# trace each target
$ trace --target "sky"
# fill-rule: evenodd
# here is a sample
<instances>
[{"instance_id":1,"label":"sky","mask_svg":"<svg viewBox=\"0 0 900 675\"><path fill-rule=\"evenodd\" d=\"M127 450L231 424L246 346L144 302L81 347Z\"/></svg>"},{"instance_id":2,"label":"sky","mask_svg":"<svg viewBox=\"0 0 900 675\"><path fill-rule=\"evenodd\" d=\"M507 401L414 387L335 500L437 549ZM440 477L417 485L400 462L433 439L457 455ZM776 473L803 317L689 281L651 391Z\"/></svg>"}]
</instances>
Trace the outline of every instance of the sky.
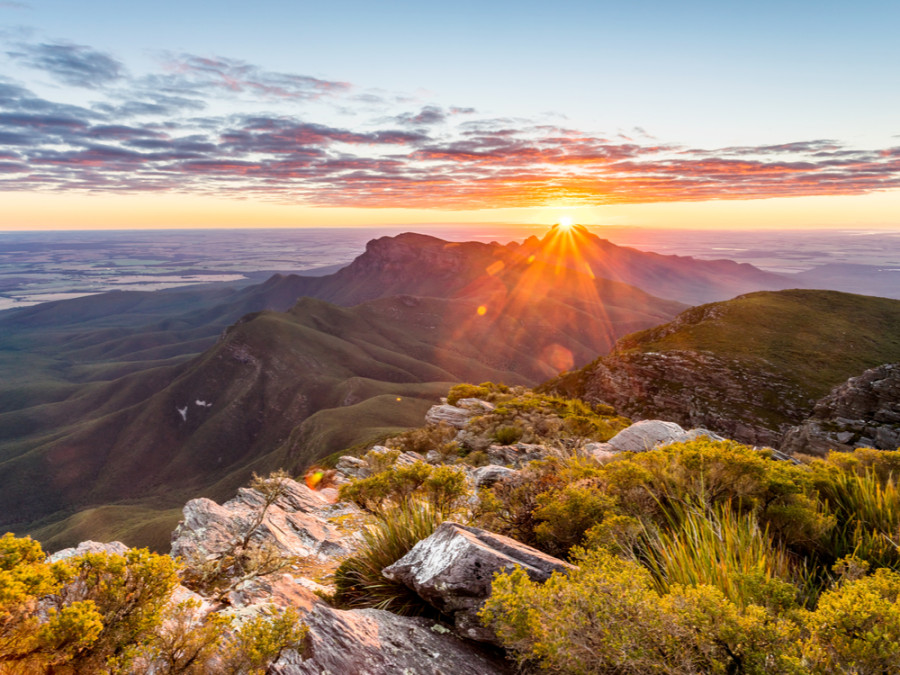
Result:
<instances>
[{"instance_id":1,"label":"sky","mask_svg":"<svg viewBox=\"0 0 900 675\"><path fill-rule=\"evenodd\" d=\"M553 223L563 218L594 225L735 229L858 228L900 230L900 2L762 1L499 2L209 1L0 0L0 229L74 229L152 227L279 227L451 223Z\"/></svg>"}]
</instances>

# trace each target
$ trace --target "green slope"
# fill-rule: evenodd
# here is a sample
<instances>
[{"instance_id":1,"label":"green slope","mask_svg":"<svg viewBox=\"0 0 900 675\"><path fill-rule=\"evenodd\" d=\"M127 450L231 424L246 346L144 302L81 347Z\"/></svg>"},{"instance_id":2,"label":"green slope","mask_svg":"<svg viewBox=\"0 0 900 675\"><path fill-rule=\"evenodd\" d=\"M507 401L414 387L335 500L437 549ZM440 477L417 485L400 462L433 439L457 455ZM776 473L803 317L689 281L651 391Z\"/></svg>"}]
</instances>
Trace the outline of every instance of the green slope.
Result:
<instances>
[{"instance_id":1,"label":"green slope","mask_svg":"<svg viewBox=\"0 0 900 675\"><path fill-rule=\"evenodd\" d=\"M687 310L669 323L620 338L612 352L584 367L549 381L543 388L614 405L625 414L644 419L656 417L691 426L705 426L746 442L779 445L782 433L808 416L816 400L849 378L883 363L900 361L900 301L828 291L790 290L775 292L760 292Z\"/></svg>"}]
</instances>

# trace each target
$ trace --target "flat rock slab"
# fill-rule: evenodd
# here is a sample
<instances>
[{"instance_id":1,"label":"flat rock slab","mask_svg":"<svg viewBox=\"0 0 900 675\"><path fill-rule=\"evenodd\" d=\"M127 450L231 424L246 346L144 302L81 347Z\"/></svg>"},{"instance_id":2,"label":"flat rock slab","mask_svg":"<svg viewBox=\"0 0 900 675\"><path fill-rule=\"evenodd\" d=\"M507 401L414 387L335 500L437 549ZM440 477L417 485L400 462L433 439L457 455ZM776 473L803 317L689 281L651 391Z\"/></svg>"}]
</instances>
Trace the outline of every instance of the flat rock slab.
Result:
<instances>
[{"instance_id":1,"label":"flat rock slab","mask_svg":"<svg viewBox=\"0 0 900 675\"><path fill-rule=\"evenodd\" d=\"M570 564L509 538L484 530L445 521L431 536L417 543L407 555L383 570L384 577L406 584L425 600L443 613L453 617L457 630L465 637L478 641L496 643L496 638L491 631L481 625L477 615L485 600L489 597L494 576L498 572L522 568L533 581L544 582L556 571L565 572L575 568Z\"/></svg>"},{"instance_id":2,"label":"flat rock slab","mask_svg":"<svg viewBox=\"0 0 900 675\"><path fill-rule=\"evenodd\" d=\"M503 659L455 636L443 625L418 617L404 617L377 609L339 610L320 605L304 617L304 623L310 628L305 656L290 651L268 670L281 675L490 675L510 674L513 670Z\"/></svg>"}]
</instances>

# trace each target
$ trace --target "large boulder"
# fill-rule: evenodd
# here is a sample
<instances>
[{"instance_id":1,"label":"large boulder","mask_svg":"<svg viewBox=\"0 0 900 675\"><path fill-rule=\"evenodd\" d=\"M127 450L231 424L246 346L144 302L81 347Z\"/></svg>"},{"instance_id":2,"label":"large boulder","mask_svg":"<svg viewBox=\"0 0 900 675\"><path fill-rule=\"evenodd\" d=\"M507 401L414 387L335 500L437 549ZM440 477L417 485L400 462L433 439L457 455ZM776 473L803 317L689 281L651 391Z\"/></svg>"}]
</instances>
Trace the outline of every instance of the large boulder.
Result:
<instances>
[{"instance_id":1,"label":"large boulder","mask_svg":"<svg viewBox=\"0 0 900 675\"><path fill-rule=\"evenodd\" d=\"M457 630L462 636L478 641L496 643L496 636L480 623L477 614L490 594L494 575L501 571L510 571L516 567L522 568L532 580L543 582L555 571L566 572L573 569L572 565L514 540L485 530L444 521L431 536L417 543L409 553L382 572L385 577L404 584L412 589L427 602L443 613L453 617Z\"/></svg>"},{"instance_id":2,"label":"large boulder","mask_svg":"<svg viewBox=\"0 0 900 675\"><path fill-rule=\"evenodd\" d=\"M608 445L616 452L642 452L673 443L686 440L687 434L681 426L675 423L659 420L643 420L635 423L621 431L608 441Z\"/></svg>"},{"instance_id":3,"label":"large boulder","mask_svg":"<svg viewBox=\"0 0 900 675\"><path fill-rule=\"evenodd\" d=\"M496 675L511 673L512 669L503 659L457 637L441 624L418 617L403 617L378 609L338 610L319 604L302 619L309 628L304 655L288 651L268 672L284 675Z\"/></svg>"}]
</instances>

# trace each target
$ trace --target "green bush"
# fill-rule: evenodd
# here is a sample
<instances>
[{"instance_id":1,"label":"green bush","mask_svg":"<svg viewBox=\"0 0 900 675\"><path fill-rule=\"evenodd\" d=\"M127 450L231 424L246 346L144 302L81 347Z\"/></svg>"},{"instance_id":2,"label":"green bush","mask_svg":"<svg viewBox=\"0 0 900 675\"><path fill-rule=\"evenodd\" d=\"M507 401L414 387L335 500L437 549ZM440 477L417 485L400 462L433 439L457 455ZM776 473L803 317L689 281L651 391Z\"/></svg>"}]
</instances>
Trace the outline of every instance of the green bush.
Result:
<instances>
[{"instance_id":1,"label":"green bush","mask_svg":"<svg viewBox=\"0 0 900 675\"><path fill-rule=\"evenodd\" d=\"M446 517L470 495L462 469L445 466L433 467L423 462L416 462L411 464L396 466L363 479L356 480L341 487L339 494L342 500L349 501L370 512L379 515L397 507L406 507L417 501L425 500L439 513Z\"/></svg>"},{"instance_id":2,"label":"green bush","mask_svg":"<svg viewBox=\"0 0 900 675\"><path fill-rule=\"evenodd\" d=\"M493 435L495 440L502 445L511 445L518 442L523 437L524 433L523 429L514 425L505 425L495 428Z\"/></svg>"},{"instance_id":3,"label":"green bush","mask_svg":"<svg viewBox=\"0 0 900 675\"><path fill-rule=\"evenodd\" d=\"M460 384L451 388L447 395L447 401L449 405L456 405L460 399L469 398L476 398L484 400L490 395L490 389L486 386L480 386L468 384Z\"/></svg>"},{"instance_id":4,"label":"green bush","mask_svg":"<svg viewBox=\"0 0 900 675\"><path fill-rule=\"evenodd\" d=\"M819 673L896 673L900 656L900 574L886 569L878 569L874 574L859 579L849 580L822 594L815 612L809 614L806 623L808 634L802 645L803 654L812 671Z\"/></svg>"},{"instance_id":5,"label":"green bush","mask_svg":"<svg viewBox=\"0 0 900 675\"><path fill-rule=\"evenodd\" d=\"M797 628L788 621L769 618L759 606L740 608L711 586L685 587L677 586L664 596L658 595L648 572L636 563L622 560L601 549L581 554L578 568L567 575L555 574L544 584L532 582L522 569L496 575L491 596L481 611L482 621L496 632L501 642L521 664L537 666L551 672L644 674L650 673L802 673L795 643Z\"/></svg>"}]
</instances>

